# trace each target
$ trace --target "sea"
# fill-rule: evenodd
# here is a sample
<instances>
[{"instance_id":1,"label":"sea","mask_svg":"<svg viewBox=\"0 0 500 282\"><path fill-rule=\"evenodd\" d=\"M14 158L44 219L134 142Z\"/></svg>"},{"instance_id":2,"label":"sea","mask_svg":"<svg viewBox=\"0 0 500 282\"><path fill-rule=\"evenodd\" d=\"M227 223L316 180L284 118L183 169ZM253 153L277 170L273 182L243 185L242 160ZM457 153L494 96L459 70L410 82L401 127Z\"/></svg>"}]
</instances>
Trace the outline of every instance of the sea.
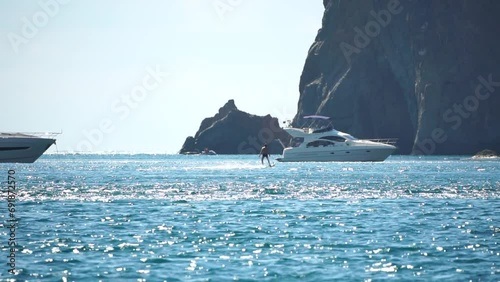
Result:
<instances>
[{"instance_id":1,"label":"sea","mask_svg":"<svg viewBox=\"0 0 500 282\"><path fill-rule=\"evenodd\" d=\"M0 176L2 189L0 243L0 280L5 281L500 281L500 159L473 159L469 156L390 156L385 162L369 163L340 162L322 163L275 163L274 167L262 165L257 155L204 156L200 155L130 154L54 154L42 156L35 164L0 164ZM16 182L9 189L8 180Z\"/></svg>"}]
</instances>

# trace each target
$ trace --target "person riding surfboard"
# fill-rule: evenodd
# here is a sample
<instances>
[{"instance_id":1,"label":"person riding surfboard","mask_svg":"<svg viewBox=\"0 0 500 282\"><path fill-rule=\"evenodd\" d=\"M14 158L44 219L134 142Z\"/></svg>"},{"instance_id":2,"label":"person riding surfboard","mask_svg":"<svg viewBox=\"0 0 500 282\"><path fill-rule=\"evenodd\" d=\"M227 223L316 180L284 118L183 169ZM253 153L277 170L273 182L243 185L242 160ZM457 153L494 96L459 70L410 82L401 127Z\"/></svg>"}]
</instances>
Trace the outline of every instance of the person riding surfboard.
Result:
<instances>
[{"instance_id":1,"label":"person riding surfboard","mask_svg":"<svg viewBox=\"0 0 500 282\"><path fill-rule=\"evenodd\" d=\"M269 150L267 144L264 144L264 145L261 149L259 156L261 156L261 163L264 164L264 158L266 158L270 167L271 167L271 164L269 158Z\"/></svg>"}]
</instances>

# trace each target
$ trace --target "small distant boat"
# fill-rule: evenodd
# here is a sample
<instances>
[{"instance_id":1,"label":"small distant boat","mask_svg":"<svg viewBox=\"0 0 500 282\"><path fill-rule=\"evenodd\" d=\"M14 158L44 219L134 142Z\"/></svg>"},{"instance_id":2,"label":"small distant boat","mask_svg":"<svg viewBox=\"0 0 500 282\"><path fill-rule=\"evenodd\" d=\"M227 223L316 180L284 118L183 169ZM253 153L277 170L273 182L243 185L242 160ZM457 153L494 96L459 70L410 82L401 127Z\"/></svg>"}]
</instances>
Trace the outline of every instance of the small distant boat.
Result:
<instances>
[{"instance_id":1,"label":"small distant boat","mask_svg":"<svg viewBox=\"0 0 500 282\"><path fill-rule=\"evenodd\" d=\"M0 163L32 163L36 161L50 146L56 142L55 136L59 133L0 133Z\"/></svg>"},{"instance_id":2,"label":"small distant boat","mask_svg":"<svg viewBox=\"0 0 500 282\"><path fill-rule=\"evenodd\" d=\"M471 158L474 159L499 159L500 157L500 155L497 155L495 151L487 149L486 149L479 152Z\"/></svg>"},{"instance_id":3,"label":"small distant boat","mask_svg":"<svg viewBox=\"0 0 500 282\"><path fill-rule=\"evenodd\" d=\"M208 150L208 148L206 148L199 154L202 155L217 155L217 153L216 152L212 150Z\"/></svg>"},{"instance_id":4,"label":"small distant boat","mask_svg":"<svg viewBox=\"0 0 500 282\"><path fill-rule=\"evenodd\" d=\"M298 128L293 128L290 121L288 127L282 128L292 136L289 146L284 149L282 158L276 159L281 162L304 162L308 161L317 162L351 161L368 162L383 161L397 149L394 145L397 139L357 139L349 134L334 129L329 117L321 116L305 116L303 118L309 121L306 127ZM326 123L326 126L318 126Z\"/></svg>"}]
</instances>

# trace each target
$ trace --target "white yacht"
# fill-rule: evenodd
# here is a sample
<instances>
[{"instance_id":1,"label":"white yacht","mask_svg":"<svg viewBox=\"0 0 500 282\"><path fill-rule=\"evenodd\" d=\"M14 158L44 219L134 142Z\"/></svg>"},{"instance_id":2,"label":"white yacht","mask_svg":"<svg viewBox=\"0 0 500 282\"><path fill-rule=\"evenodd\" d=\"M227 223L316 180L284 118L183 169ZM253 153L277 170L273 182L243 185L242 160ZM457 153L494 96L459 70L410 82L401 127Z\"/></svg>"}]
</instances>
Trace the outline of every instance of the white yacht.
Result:
<instances>
[{"instance_id":1,"label":"white yacht","mask_svg":"<svg viewBox=\"0 0 500 282\"><path fill-rule=\"evenodd\" d=\"M292 136L289 146L284 149L282 158L276 159L281 162L298 162L313 161L317 162L336 161L364 161L368 162L383 161L396 150L395 144L397 139L357 139L349 134L334 129L329 117L321 116L306 116L303 118L309 121L309 126L301 128L293 128L290 121L288 127L282 128ZM319 128L314 125L327 124Z\"/></svg>"},{"instance_id":2,"label":"white yacht","mask_svg":"<svg viewBox=\"0 0 500 282\"><path fill-rule=\"evenodd\" d=\"M32 163L36 161L50 146L56 142L54 137L59 133L0 133L0 163Z\"/></svg>"}]
</instances>

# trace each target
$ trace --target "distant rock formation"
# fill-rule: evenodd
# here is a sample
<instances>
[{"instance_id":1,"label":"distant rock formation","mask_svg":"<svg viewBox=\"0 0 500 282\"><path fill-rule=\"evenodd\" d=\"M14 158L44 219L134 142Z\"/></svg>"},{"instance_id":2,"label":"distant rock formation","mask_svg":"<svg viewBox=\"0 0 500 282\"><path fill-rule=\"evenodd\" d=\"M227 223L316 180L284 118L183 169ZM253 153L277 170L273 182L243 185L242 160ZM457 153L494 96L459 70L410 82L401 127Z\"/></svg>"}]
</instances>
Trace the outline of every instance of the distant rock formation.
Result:
<instances>
[{"instance_id":1,"label":"distant rock formation","mask_svg":"<svg viewBox=\"0 0 500 282\"><path fill-rule=\"evenodd\" d=\"M186 140L180 151L181 154L199 153L206 148L213 150L218 154L258 154L263 144L267 143L270 149L270 154L282 154L283 147L277 139L286 144L288 144L290 137L284 130L279 127L278 120L269 115L263 116L252 115L242 111L238 110L233 100L229 100L218 112L215 116L204 119L194 137L190 136Z\"/></svg>"},{"instance_id":2,"label":"distant rock formation","mask_svg":"<svg viewBox=\"0 0 500 282\"><path fill-rule=\"evenodd\" d=\"M500 0L441 0L437 1L385 0L323 0L325 10L322 27L309 51L299 85L300 95L294 126L303 115L319 114L332 117L336 128L360 138L399 138L398 146L401 153L428 154L472 154L486 147L500 152L500 41L498 34L500 27Z\"/></svg>"}]
</instances>

